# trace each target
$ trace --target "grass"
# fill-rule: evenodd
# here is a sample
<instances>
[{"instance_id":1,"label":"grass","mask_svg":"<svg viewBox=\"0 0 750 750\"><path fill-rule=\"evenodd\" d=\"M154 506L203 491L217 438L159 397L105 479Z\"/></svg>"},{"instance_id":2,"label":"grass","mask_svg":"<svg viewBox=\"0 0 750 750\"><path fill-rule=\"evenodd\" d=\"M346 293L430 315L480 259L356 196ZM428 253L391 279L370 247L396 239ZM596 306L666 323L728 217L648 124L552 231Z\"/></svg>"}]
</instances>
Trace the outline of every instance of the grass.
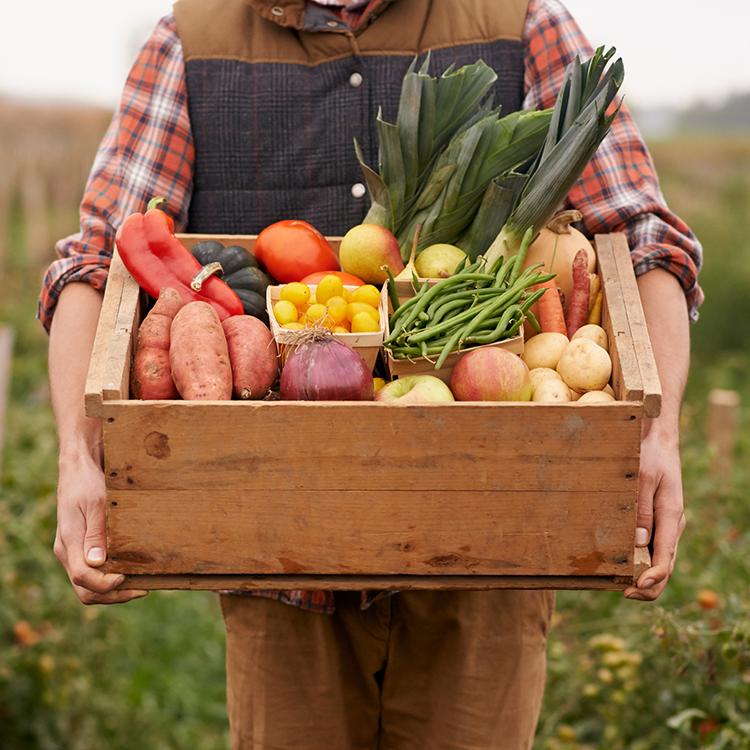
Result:
<instances>
[{"instance_id":1,"label":"grass","mask_svg":"<svg viewBox=\"0 0 750 750\"><path fill-rule=\"evenodd\" d=\"M673 582L657 606L628 602L616 593L561 593L549 648L549 682L535 750L644 750L737 749L750 747L750 632L748 624L750 565L750 426L746 405L750 402L748 320L750 316L750 145L703 140L653 144L668 201L694 227L704 243L707 263L702 279L708 301L693 332L694 362L684 414L685 490L689 522ZM228 746L224 700L223 635L216 599L210 594L156 593L121 608L83 608L77 604L51 550L55 523L56 446L46 383L46 338L33 318L40 275L19 252L12 256L0 303L0 319L15 327L16 341L7 446L4 451L0 505L0 747L6 750L170 749L213 750ZM706 395L710 386L739 389L744 406L737 466L727 490L720 490L707 472L709 458L703 441ZM23 247L22 226L15 222L9 247Z\"/></svg>"}]
</instances>

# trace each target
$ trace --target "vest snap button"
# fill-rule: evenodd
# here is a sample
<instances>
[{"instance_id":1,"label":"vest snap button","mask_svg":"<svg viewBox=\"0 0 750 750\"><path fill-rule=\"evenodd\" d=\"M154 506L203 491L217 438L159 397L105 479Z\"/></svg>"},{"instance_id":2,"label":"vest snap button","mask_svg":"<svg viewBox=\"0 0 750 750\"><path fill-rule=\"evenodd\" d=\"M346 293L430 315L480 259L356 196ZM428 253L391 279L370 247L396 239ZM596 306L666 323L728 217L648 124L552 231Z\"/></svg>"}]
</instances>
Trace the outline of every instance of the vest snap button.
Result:
<instances>
[{"instance_id":1,"label":"vest snap button","mask_svg":"<svg viewBox=\"0 0 750 750\"><path fill-rule=\"evenodd\" d=\"M351 188L351 193L353 197L358 199L363 197L366 193L366 188L364 184L360 183L355 183Z\"/></svg>"},{"instance_id":2,"label":"vest snap button","mask_svg":"<svg viewBox=\"0 0 750 750\"><path fill-rule=\"evenodd\" d=\"M350 85L356 88L360 86L363 82L363 77L360 73L356 72L350 76L349 81Z\"/></svg>"},{"instance_id":3,"label":"vest snap button","mask_svg":"<svg viewBox=\"0 0 750 750\"><path fill-rule=\"evenodd\" d=\"M275 16L279 17L284 15L284 10L279 6L273 6L271 9L271 13Z\"/></svg>"},{"instance_id":4,"label":"vest snap button","mask_svg":"<svg viewBox=\"0 0 750 750\"><path fill-rule=\"evenodd\" d=\"M341 25L340 24L339 22L333 20L329 20L328 22L327 20L327 26L331 28L337 28Z\"/></svg>"}]
</instances>

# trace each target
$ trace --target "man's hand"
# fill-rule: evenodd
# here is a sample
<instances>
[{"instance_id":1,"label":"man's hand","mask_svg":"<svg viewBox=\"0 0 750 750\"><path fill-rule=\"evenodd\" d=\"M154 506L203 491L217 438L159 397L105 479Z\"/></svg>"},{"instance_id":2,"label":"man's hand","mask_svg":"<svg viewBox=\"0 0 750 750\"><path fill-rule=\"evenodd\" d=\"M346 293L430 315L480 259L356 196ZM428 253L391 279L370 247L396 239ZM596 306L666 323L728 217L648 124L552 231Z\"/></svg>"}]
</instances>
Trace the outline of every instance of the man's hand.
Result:
<instances>
[{"instance_id":1,"label":"man's hand","mask_svg":"<svg viewBox=\"0 0 750 750\"><path fill-rule=\"evenodd\" d=\"M105 483L102 469L92 458L85 455L68 458L61 457L58 486L58 522L54 548L55 555L66 570L78 598L84 604L104 604L123 603L146 595L147 591L131 590L116 591L116 587L122 584L125 576L117 574L106 574L97 569L106 561L105 505Z\"/></svg>"},{"instance_id":2,"label":"man's hand","mask_svg":"<svg viewBox=\"0 0 750 750\"><path fill-rule=\"evenodd\" d=\"M645 316L662 388L662 405L660 417L646 422L642 442L638 509L635 545L643 548L653 542L652 566L639 577L636 586L625 589L624 596L644 601L654 601L665 589L674 567L678 543L685 526L679 445L679 414L689 366L689 330L688 313L684 293L676 278L659 267L637 278Z\"/></svg>"},{"instance_id":3,"label":"man's hand","mask_svg":"<svg viewBox=\"0 0 750 750\"><path fill-rule=\"evenodd\" d=\"M54 547L55 554L67 572L78 598L85 604L125 602L144 595L145 591L113 591L123 582L124 576L104 573L98 569L106 559L105 505L105 480L101 465L101 420L86 417L84 411L85 382L101 305L101 295L85 283L70 283L62 290L50 331L49 362L51 397L59 436L58 524Z\"/></svg>"},{"instance_id":4,"label":"man's hand","mask_svg":"<svg viewBox=\"0 0 750 750\"><path fill-rule=\"evenodd\" d=\"M678 435L672 431L660 432L657 422L651 424L641 446L641 465L635 546L646 547L653 540L652 567L642 573L634 587L629 587L623 594L628 598L645 601L653 601L663 592L674 569L678 544L686 524L683 508L683 497Z\"/></svg>"}]
</instances>

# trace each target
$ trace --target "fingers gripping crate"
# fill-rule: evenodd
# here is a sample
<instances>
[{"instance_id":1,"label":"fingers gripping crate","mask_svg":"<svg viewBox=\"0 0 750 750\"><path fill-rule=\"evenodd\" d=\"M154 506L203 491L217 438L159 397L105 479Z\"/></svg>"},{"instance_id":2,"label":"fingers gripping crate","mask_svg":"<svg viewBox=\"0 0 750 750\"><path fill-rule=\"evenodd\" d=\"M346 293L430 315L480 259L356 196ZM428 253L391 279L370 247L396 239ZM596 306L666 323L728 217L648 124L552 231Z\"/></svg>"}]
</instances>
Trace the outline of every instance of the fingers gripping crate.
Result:
<instances>
[{"instance_id":1,"label":"fingers gripping crate","mask_svg":"<svg viewBox=\"0 0 750 750\"><path fill-rule=\"evenodd\" d=\"M373 403L136 401L129 399L128 383L141 302L138 287L114 255L87 382L86 413L103 420L109 558L105 569L126 574L124 586L148 588L263 589L556 588L623 589L647 562L634 547L642 419L659 414L660 390L627 246L622 234L596 237L604 294L604 325L609 335L617 401L604 404L462 403L398 406ZM216 237L222 241L252 247L253 237ZM204 238L184 237L186 245Z\"/></svg>"}]
</instances>

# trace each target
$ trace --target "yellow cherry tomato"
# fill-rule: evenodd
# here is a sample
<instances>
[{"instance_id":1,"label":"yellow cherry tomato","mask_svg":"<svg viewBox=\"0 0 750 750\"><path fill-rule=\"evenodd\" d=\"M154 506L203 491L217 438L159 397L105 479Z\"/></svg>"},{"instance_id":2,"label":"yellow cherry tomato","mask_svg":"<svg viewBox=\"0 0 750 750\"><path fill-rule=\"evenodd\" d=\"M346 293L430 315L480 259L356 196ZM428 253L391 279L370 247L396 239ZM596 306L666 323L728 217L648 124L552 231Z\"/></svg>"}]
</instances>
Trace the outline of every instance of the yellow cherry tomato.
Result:
<instances>
[{"instance_id":1,"label":"yellow cherry tomato","mask_svg":"<svg viewBox=\"0 0 750 750\"><path fill-rule=\"evenodd\" d=\"M347 318L347 302L342 296L334 296L329 299L326 304L329 315L336 324L339 324Z\"/></svg>"},{"instance_id":2,"label":"yellow cherry tomato","mask_svg":"<svg viewBox=\"0 0 750 750\"><path fill-rule=\"evenodd\" d=\"M314 303L308 308L306 315L308 322L314 324L323 324L328 314L326 306L320 303Z\"/></svg>"},{"instance_id":3,"label":"yellow cherry tomato","mask_svg":"<svg viewBox=\"0 0 750 750\"><path fill-rule=\"evenodd\" d=\"M381 295L379 290L374 286L370 284L366 284L357 288L351 292L350 298L349 302L357 302L369 305L377 309L380 303Z\"/></svg>"},{"instance_id":4,"label":"yellow cherry tomato","mask_svg":"<svg viewBox=\"0 0 750 750\"><path fill-rule=\"evenodd\" d=\"M380 329L379 323L367 312L358 312L353 317L351 325L351 331L355 333L378 332Z\"/></svg>"},{"instance_id":5,"label":"yellow cherry tomato","mask_svg":"<svg viewBox=\"0 0 750 750\"><path fill-rule=\"evenodd\" d=\"M274 304L273 309L274 315L278 323L283 326L288 323L295 322L297 321L298 313L296 306L289 300L280 300Z\"/></svg>"},{"instance_id":6,"label":"yellow cherry tomato","mask_svg":"<svg viewBox=\"0 0 750 750\"><path fill-rule=\"evenodd\" d=\"M336 325L333 329L333 333L343 334L350 333L349 329L345 327L340 325Z\"/></svg>"},{"instance_id":7,"label":"yellow cherry tomato","mask_svg":"<svg viewBox=\"0 0 750 750\"><path fill-rule=\"evenodd\" d=\"M379 312L371 306L360 302L350 302L347 308L347 319L352 322L355 316L360 313L365 313L371 317L376 324L379 324Z\"/></svg>"},{"instance_id":8,"label":"yellow cherry tomato","mask_svg":"<svg viewBox=\"0 0 750 750\"><path fill-rule=\"evenodd\" d=\"M326 304L330 298L342 295L344 290L343 283L339 277L331 274L324 277L319 283L316 290L316 298L318 303Z\"/></svg>"},{"instance_id":9,"label":"yellow cherry tomato","mask_svg":"<svg viewBox=\"0 0 750 750\"><path fill-rule=\"evenodd\" d=\"M381 388L385 386L386 382L383 378L375 377L374 379L373 377L373 382L374 392L378 392Z\"/></svg>"},{"instance_id":10,"label":"yellow cherry tomato","mask_svg":"<svg viewBox=\"0 0 750 750\"><path fill-rule=\"evenodd\" d=\"M281 289L280 296L281 300L288 300L298 308L301 308L307 304L310 297L310 290L308 286L300 282L292 282L287 284Z\"/></svg>"},{"instance_id":11,"label":"yellow cherry tomato","mask_svg":"<svg viewBox=\"0 0 750 750\"><path fill-rule=\"evenodd\" d=\"M302 323L298 322L292 322L284 325L283 328L286 330L304 330L306 326Z\"/></svg>"}]
</instances>

